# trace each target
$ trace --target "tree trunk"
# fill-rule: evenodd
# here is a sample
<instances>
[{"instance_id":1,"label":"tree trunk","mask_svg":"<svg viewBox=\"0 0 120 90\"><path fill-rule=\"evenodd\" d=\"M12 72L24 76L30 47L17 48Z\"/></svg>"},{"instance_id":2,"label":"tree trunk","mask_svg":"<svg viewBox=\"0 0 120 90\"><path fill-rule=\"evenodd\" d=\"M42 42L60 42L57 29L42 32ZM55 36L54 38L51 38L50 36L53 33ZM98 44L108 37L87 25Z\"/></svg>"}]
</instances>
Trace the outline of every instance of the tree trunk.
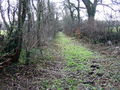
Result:
<instances>
[{"instance_id":1,"label":"tree trunk","mask_svg":"<svg viewBox=\"0 0 120 90\"><path fill-rule=\"evenodd\" d=\"M67 0L68 4L68 6L70 13L72 22L74 23L74 16L73 15L75 14L73 13L74 11L73 12L70 4L70 0Z\"/></svg>"},{"instance_id":2,"label":"tree trunk","mask_svg":"<svg viewBox=\"0 0 120 90\"><path fill-rule=\"evenodd\" d=\"M15 33L15 37L12 38L13 45L12 43L10 46L12 49L9 51L14 54L9 54L2 57L0 57L1 60L4 60L4 62L0 63L0 69L2 69L7 66L8 66L13 63L18 62L20 55L20 54L22 47L22 29L26 16L26 10L27 6L26 8L27 2L28 1L25 1L19 0L18 16L18 24L17 29ZM10 41L8 44L8 46L10 42L11 43Z\"/></svg>"},{"instance_id":3,"label":"tree trunk","mask_svg":"<svg viewBox=\"0 0 120 90\"><path fill-rule=\"evenodd\" d=\"M95 15L96 11L96 7L97 7L98 0L94 0L93 4L90 0L82 0L86 7L88 15L88 20L94 19L92 20L94 20Z\"/></svg>"},{"instance_id":4,"label":"tree trunk","mask_svg":"<svg viewBox=\"0 0 120 90\"><path fill-rule=\"evenodd\" d=\"M78 11L78 26L80 23L80 0L77 0L78 2L77 13Z\"/></svg>"},{"instance_id":5,"label":"tree trunk","mask_svg":"<svg viewBox=\"0 0 120 90\"><path fill-rule=\"evenodd\" d=\"M93 4L90 0L82 0L85 6L86 6L88 17L88 27L87 28L89 31L90 32L88 36L91 38L96 32L95 30L96 30L95 22L94 19L96 11L96 7L97 7L98 0L94 0Z\"/></svg>"},{"instance_id":6,"label":"tree trunk","mask_svg":"<svg viewBox=\"0 0 120 90\"><path fill-rule=\"evenodd\" d=\"M40 47L41 45L40 46L41 42L41 32L40 34L41 26L41 15L42 9L41 11L42 4L40 0L38 0L37 5L37 37L38 45L36 46Z\"/></svg>"},{"instance_id":7,"label":"tree trunk","mask_svg":"<svg viewBox=\"0 0 120 90\"><path fill-rule=\"evenodd\" d=\"M25 47L26 54L25 52L26 56L25 64L28 65L30 60L29 57L30 59L30 48L28 47L30 44L30 32L32 27L32 23L31 12L31 5L30 0L28 0L27 9L28 20L27 23L27 34L26 32L27 36L26 39L27 37L26 44L26 49Z\"/></svg>"}]
</instances>

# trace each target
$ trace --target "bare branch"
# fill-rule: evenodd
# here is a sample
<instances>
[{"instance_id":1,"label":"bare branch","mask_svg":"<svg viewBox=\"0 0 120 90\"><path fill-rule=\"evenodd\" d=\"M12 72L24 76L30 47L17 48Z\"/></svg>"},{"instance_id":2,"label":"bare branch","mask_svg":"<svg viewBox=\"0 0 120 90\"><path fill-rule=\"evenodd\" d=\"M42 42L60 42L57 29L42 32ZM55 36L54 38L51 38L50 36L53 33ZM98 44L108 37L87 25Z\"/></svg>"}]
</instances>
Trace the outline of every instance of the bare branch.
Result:
<instances>
[{"instance_id":1,"label":"bare branch","mask_svg":"<svg viewBox=\"0 0 120 90\"><path fill-rule=\"evenodd\" d=\"M115 12L120 12L120 10L116 10L109 5L108 4L98 3L98 5L101 5L109 8Z\"/></svg>"},{"instance_id":2,"label":"bare branch","mask_svg":"<svg viewBox=\"0 0 120 90\"><path fill-rule=\"evenodd\" d=\"M35 5L34 6L34 1L32 0L32 5L35 11L37 11L37 9Z\"/></svg>"}]
</instances>

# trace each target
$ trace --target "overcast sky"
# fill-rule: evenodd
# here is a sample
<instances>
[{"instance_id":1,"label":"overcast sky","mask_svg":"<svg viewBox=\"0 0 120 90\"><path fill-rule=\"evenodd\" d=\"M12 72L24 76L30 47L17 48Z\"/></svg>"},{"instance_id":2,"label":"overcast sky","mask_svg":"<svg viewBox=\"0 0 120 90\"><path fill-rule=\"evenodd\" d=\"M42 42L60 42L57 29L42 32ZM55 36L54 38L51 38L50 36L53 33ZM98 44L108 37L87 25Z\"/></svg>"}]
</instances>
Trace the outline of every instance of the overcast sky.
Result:
<instances>
[{"instance_id":1,"label":"overcast sky","mask_svg":"<svg viewBox=\"0 0 120 90\"><path fill-rule=\"evenodd\" d=\"M114 16L113 20L114 19L120 20L120 12L116 12L116 13L109 8L104 6L104 7L100 5L97 6L97 10L96 14L95 19L100 20L104 20L109 19L108 15L112 14ZM64 0L51 0L51 1L56 3L57 7L60 7L62 3L60 3ZM87 19L87 15L86 10L82 10L81 14L81 18L82 17L85 19ZM103 3L106 4L110 4L111 2L111 0L103 0ZM120 6L111 6L116 10L120 9ZM84 5L81 1L81 6L85 6ZM74 2L77 0L72 0L70 1ZM92 2L95 0L91 0Z\"/></svg>"}]
</instances>

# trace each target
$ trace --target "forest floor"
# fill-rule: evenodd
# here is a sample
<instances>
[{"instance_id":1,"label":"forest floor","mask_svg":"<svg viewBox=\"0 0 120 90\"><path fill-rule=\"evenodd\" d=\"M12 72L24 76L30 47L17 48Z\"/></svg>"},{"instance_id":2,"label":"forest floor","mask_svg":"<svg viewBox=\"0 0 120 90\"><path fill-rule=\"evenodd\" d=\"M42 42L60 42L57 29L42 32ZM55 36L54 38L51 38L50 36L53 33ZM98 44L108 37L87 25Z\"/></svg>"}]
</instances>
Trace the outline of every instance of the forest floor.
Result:
<instances>
[{"instance_id":1,"label":"forest floor","mask_svg":"<svg viewBox=\"0 0 120 90\"><path fill-rule=\"evenodd\" d=\"M13 65L9 67L3 72L0 75L0 90L120 90L120 59L119 55L115 55L119 53L114 49L119 49L119 47L109 46L105 46L89 44L82 41L78 41L74 38L69 38L71 37L66 36L62 33L59 33L56 37L56 39L52 42L50 42L48 46L44 48L43 55L41 58L40 52L39 48L32 51L34 52L31 57L32 59L32 64L31 64L27 66L19 64L20 65Z\"/></svg>"}]
</instances>

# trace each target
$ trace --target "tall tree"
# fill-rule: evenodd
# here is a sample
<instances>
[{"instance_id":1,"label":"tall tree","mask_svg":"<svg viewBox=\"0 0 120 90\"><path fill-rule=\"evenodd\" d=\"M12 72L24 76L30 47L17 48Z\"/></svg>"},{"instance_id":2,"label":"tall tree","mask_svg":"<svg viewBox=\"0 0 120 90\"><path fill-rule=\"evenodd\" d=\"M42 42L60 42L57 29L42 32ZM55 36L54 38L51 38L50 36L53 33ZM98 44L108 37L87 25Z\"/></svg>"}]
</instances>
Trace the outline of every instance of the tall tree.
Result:
<instances>
[{"instance_id":1,"label":"tall tree","mask_svg":"<svg viewBox=\"0 0 120 90\"><path fill-rule=\"evenodd\" d=\"M94 0L93 4L92 1L88 0L82 0L86 7L88 16L88 20L92 21L90 20L92 19L93 21L95 16L97 4L99 0Z\"/></svg>"},{"instance_id":2,"label":"tall tree","mask_svg":"<svg viewBox=\"0 0 120 90\"><path fill-rule=\"evenodd\" d=\"M77 0L78 4L77 8L75 9L77 9L78 17L78 25L80 22L80 0Z\"/></svg>"},{"instance_id":3,"label":"tall tree","mask_svg":"<svg viewBox=\"0 0 120 90\"><path fill-rule=\"evenodd\" d=\"M43 0L38 0L37 3L37 37L38 43L38 47L40 47L42 43L42 36L41 23L42 19L41 21L42 17L43 7Z\"/></svg>"},{"instance_id":4,"label":"tall tree","mask_svg":"<svg viewBox=\"0 0 120 90\"><path fill-rule=\"evenodd\" d=\"M25 64L28 65L30 60L29 57L30 59L30 47L29 49L30 41L30 35L32 34L30 34L32 27L32 12L31 8L32 8L31 4L31 0L28 0L27 7L27 19L28 17L27 24L27 28L26 35L27 33L26 37L27 35L26 39L27 38L25 45L26 43L25 47L26 45L25 49L26 53L26 57Z\"/></svg>"},{"instance_id":5,"label":"tall tree","mask_svg":"<svg viewBox=\"0 0 120 90\"><path fill-rule=\"evenodd\" d=\"M73 23L74 21L74 9L72 9L72 6L70 0L67 0L68 5L68 9L69 9L72 21Z\"/></svg>"}]
</instances>

